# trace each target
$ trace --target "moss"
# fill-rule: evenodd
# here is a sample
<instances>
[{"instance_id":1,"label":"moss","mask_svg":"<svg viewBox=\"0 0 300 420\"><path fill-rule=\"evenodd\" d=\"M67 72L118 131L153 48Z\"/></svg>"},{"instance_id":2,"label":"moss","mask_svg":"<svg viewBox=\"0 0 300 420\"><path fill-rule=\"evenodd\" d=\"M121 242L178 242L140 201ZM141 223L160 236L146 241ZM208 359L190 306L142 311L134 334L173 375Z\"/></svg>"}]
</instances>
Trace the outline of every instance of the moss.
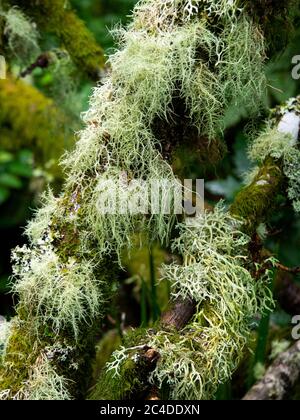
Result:
<instances>
[{"instance_id":1,"label":"moss","mask_svg":"<svg viewBox=\"0 0 300 420\"><path fill-rule=\"evenodd\" d=\"M128 400L132 398L141 399L146 396L147 391L149 391L149 385L146 379L150 371L155 368L155 364L147 354L148 346L141 345L142 339L145 340L145 329L139 329L131 331L125 335L124 347L115 354L104 370L97 384L90 394L90 399L95 400L118 400L123 399ZM153 362L153 367L148 368Z\"/></svg>"},{"instance_id":2,"label":"moss","mask_svg":"<svg viewBox=\"0 0 300 420\"><path fill-rule=\"evenodd\" d=\"M43 0L42 2L38 0L22 1L24 0L16 0L11 2L18 5L25 10L27 14L31 16L37 23L40 30L54 33L59 38L62 45L69 53L73 61L80 71L98 81L100 73L104 66L104 58L103 51L85 25L77 16L65 0Z\"/></svg>"},{"instance_id":3,"label":"moss","mask_svg":"<svg viewBox=\"0 0 300 420\"><path fill-rule=\"evenodd\" d=\"M11 325L9 338L6 347L4 356L5 364L0 365L0 387L1 393L7 390L9 390L13 395L18 393L22 386L22 383L28 379L28 370L34 363L36 355L36 350L33 346L34 343L29 333L27 324L13 324Z\"/></svg>"},{"instance_id":4,"label":"moss","mask_svg":"<svg viewBox=\"0 0 300 420\"><path fill-rule=\"evenodd\" d=\"M93 362L93 374L92 381L94 385L97 382L106 364L109 360L112 354L121 344L121 339L119 333L115 330L111 330L106 333L99 341L96 345L96 352L95 359Z\"/></svg>"},{"instance_id":5,"label":"moss","mask_svg":"<svg viewBox=\"0 0 300 420\"><path fill-rule=\"evenodd\" d=\"M258 282L253 276L248 250L250 238L241 231L242 223L232 216L219 205L212 211L185 223L180 226L180 235L173 245L175 250L183 256L183 265L173 264L164 267L165 276L170 281L172 294L175 299L183 299L192 298L197 304L197 311L190 323L179 333L169 332L161 332L149 338L148 345L158 351L161 357L149 380L160 388L165 384L169 385L171 399L211 399L220 383L226 382L237 368L250 335L250 319L258 313L264 313L272 308L272 298L268 289L269 273L265 272Z\"/></svg>"},{"instance_id":6,"label":"moss","mask_svg":"<svg viewBox=\"0 0 300 420\"><path fill-rule=\"evenodd\" d=\"M46 98L32 86L28 85L21 81L8 76L8 79L1 81L0 88L0 100L1 104L0 115L0 125L1 147L6 150L11 151L15 151L24 148L31 149L34 153L35 164L44 168L49 167L48 171L55 177L61 176L61 171L58 165L58 161L66 148L70 147L73 142L70 132L64 132L68 122L55 106L52 101Z\"/></svg>"},{"instance_id":7,"label":"moss","mask_svg":"<svg viewBox=\"0 0 300 420\"><path fill-rule=\"evenodd\" d=\"M265 161L252 181L251 184L242 189L238 194L231 208L231 213L235 216L242 218L246 221L246 229L251 234L255 231L259 224L267 220L269 215L272 213L276 204L276 199L281 192L283 192L284 180L284 176L281 163L270 157L265 160Z\"/></svg>"},{"instance_id":8,"label":"moss","mask_svg":"<svg viewBox=\"0 0 300 420\"><path fill-rule=\"evenodd\" d=\"M254 163L262 164L268 157L272 158L281 170L284 177L286 178L288 191L288 197L292 202L296 212L300 212L300 203L299 199L300 187L299 179L300 169L300 152L298 147L300 114L300 97L292 98L284 104L276 108L272 113L272 119L260 136L251 144L249 151L249 156Z\"/></svg>"}]
</instances>

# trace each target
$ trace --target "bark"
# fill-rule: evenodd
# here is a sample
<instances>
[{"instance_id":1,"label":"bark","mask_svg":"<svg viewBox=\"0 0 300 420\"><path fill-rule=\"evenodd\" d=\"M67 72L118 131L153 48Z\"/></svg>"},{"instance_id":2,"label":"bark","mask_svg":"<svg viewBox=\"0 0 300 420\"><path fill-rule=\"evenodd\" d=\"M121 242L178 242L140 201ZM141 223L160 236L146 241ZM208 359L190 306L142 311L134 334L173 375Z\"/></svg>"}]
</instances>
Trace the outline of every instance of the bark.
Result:
<instances>
[{"instance_id":1,"label":"bark","mask_svg":"<svg viewBox=\"0 0 300 420\"><path fill-rule=\"evenodd\" d=\"M168 310L164 313L162 315L160 323L161 327L164 329L174 328L179 331L186 325L187 325L190 320L194 314L196 309L196 303L192 300L189 299L184 301L178 300L171 303Z\"/></svg>"},{"instance_id":2,"label":"bark","mask_svg":"<svg viewBox=\"0 0 300 420\"><path fill-rule=\"evenodd\" d=\"M290 392L296 384L300 377L300 340L295 345L285 352L281 354L271 366L270 366L262 380L257 383L246 395L242 400L283 400L287 398Z\"/></svg>"}]
</instances>

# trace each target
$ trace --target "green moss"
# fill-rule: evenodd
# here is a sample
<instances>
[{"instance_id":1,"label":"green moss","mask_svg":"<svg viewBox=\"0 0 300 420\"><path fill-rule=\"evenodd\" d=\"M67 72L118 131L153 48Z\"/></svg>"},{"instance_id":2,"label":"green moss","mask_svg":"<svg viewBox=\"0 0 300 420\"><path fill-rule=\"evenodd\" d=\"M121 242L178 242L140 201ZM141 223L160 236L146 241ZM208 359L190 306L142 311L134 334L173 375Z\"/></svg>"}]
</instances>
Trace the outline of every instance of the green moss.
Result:
<instances>
[{"instance_id":1,"label":"green moss","mask_svg":"<svg viewBox=\"0 0 300 420\"><path fill-rule=\"evenodd\" d=\"M0 397L1 399L1 394L8 390L13 395L17 394L22 387L22 383L28 379L29 368L33 365L36 357L36 349L34 349L34 342L30 334L26 324L16 324L12 323L9 338L5 350L4 358L5 364L0 365Z\"/></svg>"},{"instance_id":2,"label":"green moss","mask_svg":"<svg viewBox=\"0 0 300 420\"><path fill-rule=\"evenodd\" d=\"M90 399L95 400L118 400L123 399L128 400L133 397L137 399L144 398L149 387L147 380L149 373L155 366L153 362L153 368L149 368L149 360L146 355L148 347L141 344L145 339L145 329L138 329L131 331L125 335L124 347L115 353L100 377L100 379L90 395Z\"/></svg>"},{"instance_id":3,"label":"green moss","mask_svg":"<svg viewBox=\"0 0 300 420\"><path fill-rule=\"evenodd\" d=\"M265 160L265 161L252 181L251 184L242 189L238 194L231 208L231 212L234 216L242 218L246 221L246 229L250 234L254 232L259 225L261 223L267 220L269 215L272 213L276 204L276 199L281 192L284 184L284 176L281 163L270 157Z\"/></svg>"},{"instance_id":4,"label":"green moss","mask_svg":"<svg viewBox=\"0 0 300 420\"><path fill-rule=\"evenodd\" d=\"M48 168L48 172L56 177L61 176L61 170L58 165L58 161L62 155L65 149L70 147L73 142L71 134L64 131L68 123L67 119L59 112L52 101L46 98L32 86L28 85L21 81L9 77L5 80L2 80L0 84L0 100L1 104L0 115L0 124L1 148L10 151L15 151L25 147L34 151L35 165Z\"/></svg>"},{"instance_id":5,"label":"green moss","mask_svg":"<svg viewBox=\"0 0 300 420\"><path fill-rule=\"evenodd\" d=\"M298 147L299 131L300 97L289 99L285 104L275 108L272 112L272 117L270 122L261 134L251 145L249 151L249 156L252 161L259 164L264 168L265 165L263 163L268 157L273 159L274 163L282 173L282 177L286 177L288 191L287 192L288 197L292 202L296 212L300 212L300 203L299 199L300 187L299 177L300 173L300 152ZM275 183L272 177L272 182L275 189ZM254 181L258 176L254 174Z\"/></svg>"},{"instance_id":6,"label":"green moss","mask_svg":"<svg viewBox=\"0 0 300 420\"><path fill-rule=\"evenodd\" d=\"M98 379L100 376L106 364L109 360L112 354L121 344L121 339L119 334L117 330L110 330L102 337L96 345L96 352L95 359L93 362L93 376L92 380L93 384L97 383Z\"/></svg>"},{"instance_id":7,"label":"green moss","mask_svg":"<svg viewBox=\"0 0 300 420\"><path fill-rule=\"evenodd\" d=\"M96 80L98 80L100 73L104 66L104 58L103 51L85 25L77 16L65 0L44 0L41 2L37 0L24 1L22 0L16 0L11 2L18 5L25 10L27 14L31 16L38 24L40 30L53 33L59 38L62 45L69 53L73 61L82 72Z\"/></svg>"}]
</instances>

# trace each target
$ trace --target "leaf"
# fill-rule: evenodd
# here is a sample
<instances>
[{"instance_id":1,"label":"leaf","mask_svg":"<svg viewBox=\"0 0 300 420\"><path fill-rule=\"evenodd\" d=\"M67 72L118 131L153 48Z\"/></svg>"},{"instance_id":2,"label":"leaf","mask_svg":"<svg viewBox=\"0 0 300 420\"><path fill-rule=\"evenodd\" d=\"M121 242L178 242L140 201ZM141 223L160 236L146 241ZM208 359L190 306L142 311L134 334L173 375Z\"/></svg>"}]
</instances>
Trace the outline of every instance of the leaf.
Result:
<instances>
[{"instance_id":1,"label":"leaf","mask_svg":"<svg viewBox=\"0 0 300 420\"><path fill-rule=\"evenodd\" d=\"M13 156L12 154L7 152L3 150L0 150L0 164L2 164L7 163L12 161L14 157Z\"/></svg>"},{"instance_id":2,"label":"leaf","mask_svg":"<svg viewBox=\"0 0 300 420\"><path fill-rule=\"evenodd\" d=\"M33 153L29 150L24 149L24 150L19 151L18 156L18 161L24 164L30 165L30 167L33 163Z\"/></svg>"},{"instance_id":3,"label":"leaf","mask_svg":"<svg viewBox=\"0 0 300 420\"><path fill-rule=\"evenodd\" d=\"M12 162L9 166L9 172L14 175L21 176L19 177L31 178L33 174L33 171L31 167L27 164L20 162Z\"/></svg>"},{"instance_id":4,"label":"leaf","mask_svg":"<svg viewBox=\"0 0 300 420\"><path fill-rule=\"evenodd\" d=\"M0 186L0 205L4 203L8 199L10 195L10 191L9 190L5 188Z\"/></svg>"},{"instance_id":5,"label":"leaf","mask_svg":"<svg viewBox=\"0 0 300 420\"><path fill-rule=\"evenodd\" d=\"M0 174L0 186L1 186L14 189L21 189L22 187L22 183L20 179L16 176L12 174L6 173L2 173L4 174Z\"/></svg>"},{"instance_id":6,"label":"leaf","mask_svg":"<svg viewBox=\"0 0 300 420\"><path fill-rule=\"evenodd\" d=\"M9 283L9 278L6 276L1 276L0 279L0 293L4 293L8 292L10 288Z\"/></svg>"}]
</instances>

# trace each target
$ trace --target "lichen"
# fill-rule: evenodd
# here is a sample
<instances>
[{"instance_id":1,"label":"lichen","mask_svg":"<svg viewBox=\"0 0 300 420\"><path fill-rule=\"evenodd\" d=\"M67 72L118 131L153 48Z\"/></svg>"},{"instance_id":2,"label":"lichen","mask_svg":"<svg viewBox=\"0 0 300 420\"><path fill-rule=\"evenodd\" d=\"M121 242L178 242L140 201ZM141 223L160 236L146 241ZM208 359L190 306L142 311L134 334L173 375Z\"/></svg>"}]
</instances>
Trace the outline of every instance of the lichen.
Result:
<instances>
[{"instance_id":1,"label":"lichen","mask_svg":"<svg viewBox=\"0 0 300 420\"><path fill-rule=\"evenodd\" d=\"M271 270L265 269L256 279L256 274L260 268L251 263L248 248L250 238L241 231L242 222L225 211L222 205L218 205L214 211L182 224L180 228L181 233L174 243L174 249L183 255L183 265L173 264L164 267L165 276L170 281L173 298L193 298L197 304L197 311L190 323L180 332L172 330L147 333L139 343L149 346L160 354L157 366L150 376L150 381L161 389L168 386L170 399L212 399L218 386L228 380L240 363L244 349L250 337L252 320L258 313L262 314L272 309L273 301L269 287ZM125 363L131 358L132 347L121 349L114 353L112 360L108 366L108 370L121 379ZM270 260L270 267L275 262Z\"/></svg>"},{"instance_id":2,"label":"lichen","mask_svg":"<svg viewBox=\"0 0 300 420\"><path fill-rule=\"evenodd\" d=\"M268 289L269 279L269 272L265 272L263 278L254 279L247 247L250 240L241 230L242 223L232 216L218 205L212 213L207 213L189 223L181 226L181 234L174 244L174 248L184 256L183 266L172 264L165 268L165 274L171 283L173 296L183 298L192 297L198 304L197 312L190 324L181 331L179 337L173 337L173 333L168 332L159 334L148 343L162 355L150 379L161 387L164 382L169 384L172 399L212 399L218 385L229 379L239 364L245 347L249 339L251 320L257 313L264 313L272 308L272 297ZM170 372L176 372L175 376Z\"/></svg>"},{"instance_id":3,"label":"lichen","mask_svg":"<svg viewBox=\"0 0 300 420\"><path fill-rule=\"evenodd\" d=\"M64 377L59 376L45 355L39 357L33 366L29 377L21 386L17 393L13 394L11 390L9 389L1 391L0 396L0 400L5 400L9 399L18 400L70 400L71 398L67 386L68 381Z\"/></svg>"},{"instance_id":4,"label":"lichen","mask_svg":"<svg viewBox=\"0 0 300 420\"><path fill-rule=\"evenodd\" d=\"M30 20L19 8L13 7L5 10L0 3L0 15L4 20L4 25L3 32L7 39L9 50L20 60L27 62L37 57L40 51L39 46L39 34L34 24Z\"/></svg>"},{"instance_id":5,"label":"lichen","mask_svg":"<svg viewBox=\"0 0 300 420\"><path fill-rule=\"evenodd\" d=\"M263 68L265 57L263 40L259 30L248 17L231 2L201 2L204 8L200 14L190 1L175 1L177 19L170 23L174 2L140 1L133 12L133 23L125 30L117 30L121 48L110 59L110 73L103 85L96 88L92 97L89 110L85 115L86 128L81 132L75 150L63 159L67 178L62 194L56 199L49 192L45 207L40 210L28 227L29 247L16 250L14 272L16 282L14 289L19 295L16 337L28 328L34 338L21 347L15 369L7 376L10 357L13 357L15 340L9 339L3 363L3 368L7 379L0 383L1 391L13 388L10 395L17 395L24 381L30 381L32 371L37 367L36 378L42 377L41 372L49 372L49 382L43 380L39 389L34 395L45 395L49 383L54 383L61 395L65 397L64 384L73 396L74 390L69 380L71 375L70 362L61 365L57 357L44 364L46 349L61 341L65 348L74 347L78 351L72 359L81 360L81 368L85 367L89 358L93 327L105 312L107 301L113 294L115 279L114 266L122 264L122 251L133 246L132 235L135 230L146 231L150 239L168 243L175 217L160 212L149 217L142 214L100 214L98 205L105 196L103 184L106 179L150 182L163 179L173 186L178 183L170 165L163 159L159 142L151 128L157 118L171 123L174 97L179 96L185 105L187 114L200 135L211 140L223 130L222 118L229 103L244 104L244 97L253 110L259 109L264 91L265 79ZM212 384L216 384L232 371L238 357L234 350L242 350L248 332L245 317L259 307L257 299L253 297L254 285L247 272L241 267L244 257L235 254L239 249L229 237L226 251L228 255L214 254L217 267L223 272L228 267L231 271L221 284L225 300L214 295L221 290L212 280L203 293L211 297L211 304L198 310L198 314L185 332L189 342L179 341L179 353L187 346L193 347L194 329L208 337L208 353L221 369L220 376L206 364L209 360L179 364L179 374L174 383L174 397L199 393L199 383L194 377L194 368L204 381L203 389L198 395L205 396L209 387L207 374L212 374ZM74 23L75 15L64 7L64 0L40 3L36 15L30 15L62 39L74 60L89 63L89 58L94 58L94 45L86 35L77 42L83 23ZM136 369L130 359L131 379L125 379L122 395L128 395L132 384L135 389L144 386L143 370ZM241 293L236 305L239 310L233 318L231 292L243 287L246 279L250 281L245 293ZM166 366L173 364L172 358L176 351L170 348L169 359L162 343L161 350L166 358ZM191 367L191 388L184 388L182 379ZM220 308L231 317L229 321L219 320L217 312ZM123 182L122 193L130 199L131 193L127 182ZM35 10L36 0L24 3L24 10ZM159 384L165 374L162 367L162 376L157 372L152 375ZM200 259L197 248L190 250L198 265ZM219 239L219 232L212 223L212 235ZM228 219L222 219L220 210L215 211L225 226ZM194 266L191 258L186 268L186 273ZM235 53L236 37L239 41L239 53ZM239 235L238 246L246 239ZM88 65L89 71L95 70L94 64ZM198 282L194 290L202 290ZM232 347L228 346L227 339L232 341ZM146 18L151 15L155 18L150 21ZM141 363L147 363L141 355ZM267 299L264 295L262 306ZM229 233L225 227L222 232Z\"/></svg>"},{"instance_id":6,"label":"lichen","mask_svg":"<svg viewBox=\"0 0 300 420\"><path fill-rule=\"evenodd\" d=\"M51 246L52 245L45 243L35 250L24 247L15 249L13 256L14 266L14 276L17 280L21 273L22 279L14 284L13 291L18 294L21 301L22 310L27 312L29 317L35 318L37 327L47 323L52 326L53 330L57 334L67 327L71 328L75 337L78 337L79 329L84 323L88 324L93 319L100 315L104 298L101 292L101 283L93 274L93 268L89 261L70 259L67 263L63 264ZM21 272L18 270L21 264Z\"/></svg>"}]
</instances>

